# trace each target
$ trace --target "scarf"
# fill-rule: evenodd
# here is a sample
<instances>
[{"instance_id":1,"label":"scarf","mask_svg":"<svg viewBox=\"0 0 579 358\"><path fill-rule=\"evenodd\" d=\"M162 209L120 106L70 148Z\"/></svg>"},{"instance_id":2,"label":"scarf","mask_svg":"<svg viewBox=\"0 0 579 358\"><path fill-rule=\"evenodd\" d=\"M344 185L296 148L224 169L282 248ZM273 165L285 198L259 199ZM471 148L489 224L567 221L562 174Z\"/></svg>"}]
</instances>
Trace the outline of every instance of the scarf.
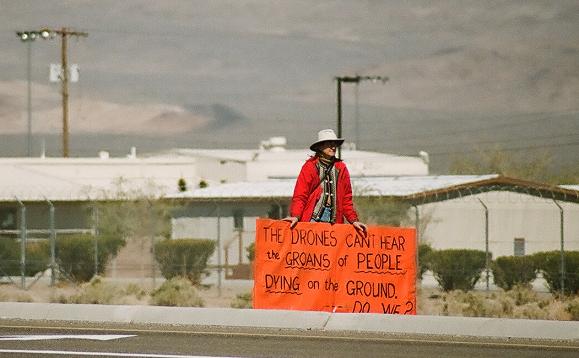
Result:
<instances>
[{"instance_id":1,"label":"scarf","mask_svg":"<svg viewBox=\"0 0 579 358\"><path fill-rule=\"evenodd\" d=\"M320 184L322 187L322 194L316 204L312 216L315 220L319 220L322 214L324 207L329 207L332 213L330 221L331 223L335 223L336 217L336 198L337 176L338 172L334 165L335 160L318 157L318 161L316 165L317 166L320 180Z\"/></svg>"}]
</instances>

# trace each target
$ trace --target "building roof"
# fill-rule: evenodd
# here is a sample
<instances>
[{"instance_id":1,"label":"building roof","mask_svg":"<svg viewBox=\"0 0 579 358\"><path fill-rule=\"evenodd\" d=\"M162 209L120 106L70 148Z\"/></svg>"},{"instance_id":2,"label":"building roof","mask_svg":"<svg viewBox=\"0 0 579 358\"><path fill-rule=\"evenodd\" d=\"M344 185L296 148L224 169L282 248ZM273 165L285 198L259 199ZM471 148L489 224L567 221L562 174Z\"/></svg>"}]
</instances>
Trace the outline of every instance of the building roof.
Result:
<instances>
[{"instance_id":1,"label":"building roof","mask_svg":"<svg viewBox=\"0 0 579 358\"><path fill-rule=\"evenodd\" d=\"M409 195L418 194L426 191L443 189L455 185L474 183L479 181L499 177L492 173L491 175L473 175L409 176L383 177L359 178L352 178L352 185L355 195L368 196L380 196L403 197ZM224 199L291 198L295 183L295 179L277 179L259 182L242 182L226 184L170 195L171 198L184 198L196 200L212 199Z\"/></svg>"},{"instance_id":2,"label":"building roof","mask_svg":"<svg viewBox=\"0 0 579 358\"><path fill-rule=\"evenodd\" d=\"M259 149L174 149L152 155L157 158L194 157L204 157L222 160L246 162L253 161L286 160L296 160L302 162L314 153L308 149L289 149L281 148L277 150L270 150L261 148ZM415 156L407 156L376 152L357 150L351 150L343 147L342 152L342 160L355 161L360 159L373 158L400 158L416 160L423 160Z\"/></svg>"},{"instance_id":3,"label":"building roof","mask_svg":"<svg viewBox=\"0 0 579 358\"><path fill-rule=\"evenodd\" d=\"M496 174L487 175L451 175L429 176L407 176L360 178L352 178L352 184L354 195L360 196L373 197L377 196L395 198L418 204L440 201L491 191L511 191L551 199L579 203L579 190L571 189L533 182L504 177ZM259 182L242 182L227 184L168 195L167 198L180 199L191 201L231 201L286 200L292 197L295 179L279 179Z\"/></svg>"},{"instance_id":4,"label":"building roof","mask_svg":"<svg viewBox=\"0 0 579 358\"><path fill-rule=\"evenodd\" d=\"M579 185L560 185L561 188L572 190L579 191Z\"/></svg>"},{"instance_id":5,"label":"building roof","mask_svg":"<svg viewBox=\"0 0 579 358\"><path fill-rule=\"evenodd\" d=\"M181 199L190 201L235 200L249 200L290 199L293 193L296 178L272 179L261 181L245 181L212 186L179 193L177 183L180 177L189 181L198 179L196 158L186 157L152 157L148 158L0 158L0 202L31 201L79 201L116 199L120 194L135 193L171 199ZM450 199L482 192L499 190L518 192L545 198L579 203L579 185L556 186L504 177L494 174L482 175L399 176L352 177L354 194L360 196L376 196L396 198L417 203L423 203Z\"/></svg>"},{"instance_id":6,"label":"building roof","mask_svg":"<svg viewBox=\"0 0 579 358\"><path fill-rule=\"evenodd\" d=\"M159 159L155 158L112 158L108 159L92 158L0 158L0 202L29 201L71 201L102 200L111 198L122 191L130 193L136 192L158 196L176 190L179 177L189 178L195 174L195 160L188 158Z\"/></svg>"},{"instance_id":7,"label":"building roof","mask_svg":"<svg viewBox=\"0 0 579 358\"><path fill-rule=\"evenodd\" d=\"M202 149L176 149L154 156L181 157L198 158L200 169L203 172L204 162L217 162L222 165L234 163L245 165L246 170L244 179L237 177L232 180L225 178L228 182L242 180L255 182L269 179L296 178L303 164L314 152L304 149L286 149L281 147L267 149L263 148L255 149L220 149L216 150ZM426 156L404 156L375 152L353 150L346 148L342 148L341 157L347 164L351 176L359 176L363 177L374 176L415 175L428 175L428 160ZM215 167L211 165L212 171L201 173L209 177L216 175Z\"/></svg>"}]
</instances>

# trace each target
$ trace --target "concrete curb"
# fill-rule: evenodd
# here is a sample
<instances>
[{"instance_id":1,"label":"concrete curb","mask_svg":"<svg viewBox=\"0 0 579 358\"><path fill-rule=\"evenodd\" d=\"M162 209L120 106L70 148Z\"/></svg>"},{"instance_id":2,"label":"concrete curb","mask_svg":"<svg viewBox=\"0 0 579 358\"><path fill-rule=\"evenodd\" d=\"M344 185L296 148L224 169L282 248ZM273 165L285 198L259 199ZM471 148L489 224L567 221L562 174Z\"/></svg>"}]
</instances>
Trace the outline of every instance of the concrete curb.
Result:
<instances>
[{"instance_id":1,"label":"concrete curb","mask_svg":"<svg viewBox=\"0 0 579 358\"><path fill-rule=\"evenodd\" d=\"M147 306L24 303L2 302L0 306L0 319L95 322L147 324L161 324L256 328L267 328L313 330L321 330L330 332L349 331L383 333L502 338L511 338L579 341L579 321L559 321L431 316L413 316L370 314L357 314L299 311L277 310L263 310L220 308L190 308Z\"/></svg>"},{"instance_id":2,"label":"concrete curb","mask_svg":"<svg viewBox=\"0 0 579 358\"><path fill-rule=\"evenodd\" d=\"M375 332L409 334L418 334L452 336L491 337L496 338L512 338L558 340L579 340L579 321L563 321L516 319L467 317L427 316L413 316L370 314L334 314L327 324L325 329L329 331L342 329L347 326L349 330L364 332Z\"/></svg>"}]
</instances>

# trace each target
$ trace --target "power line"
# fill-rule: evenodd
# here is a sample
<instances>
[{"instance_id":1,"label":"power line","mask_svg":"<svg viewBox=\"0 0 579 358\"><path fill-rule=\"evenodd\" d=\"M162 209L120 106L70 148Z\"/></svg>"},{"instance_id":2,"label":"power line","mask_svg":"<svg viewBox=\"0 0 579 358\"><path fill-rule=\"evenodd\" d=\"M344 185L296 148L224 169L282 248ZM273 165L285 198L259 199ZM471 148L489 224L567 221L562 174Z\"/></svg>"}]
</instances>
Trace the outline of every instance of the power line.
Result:
<instances>
[{"instance_id":1,"label":"power line","mask_svg":"<svg viewBox=\"0 0 579 358\"><path fill-rule=\"evenodd\" d=\"M572 111L564 112L559 112L551 114L540 114L543 116L539 118L528 119L514 123L503 123L496 125L484 127L472 128L462 130L452 131L447 131L440 133L428 133L427 135L428 137L437 136L454 136L458 134L491 130L503 128L515 127L530 124L528 123L540 122L548 119L552 119L575 115L579 114L579 110ZM419 140L425 137L413 135L414 136L402 137L395 137L390 141L415 140ZM476 119L481 120L497 117L482 117ZM538 115L536 114L520 114L523 115ZM570 117L565 119L578 119Z\"/></svg>"},{"instance_id":2,"label":"power line","mask_svg":"<svg viewBox=\"0 0 579 358\"><path fill-rule=\"evenodd\" d=\"M554 136L549 136L529 137L512 139L504 140L499 140L477 141L469 142L447 143L442 143L432 144L426 145L430 148L437 147L442 147L452 145L470 145L489 144L493 144L510 143L518 141L539 140L559 139L572 137L579 136L579 133L572 133L574 134L569 134Z\"/></svg>"},{"instance_id":3,"label":"power line","mask_svg":"<svg viewBox=\"0 0 579 358\"><path fill-rule=\"evenodd\" d=\"M523 150L536 149L558 147L577 146L579 145L579 141L575 141L575 142L552 144L535 145L519 147L504 148L500 148L501 151L519 151ZM442 152L429 152L429 155L442 155L465 154L476 153L494 150L494 148L489 148L491 149L467 150L454 151Z\"/></svg>"}]
</instances>

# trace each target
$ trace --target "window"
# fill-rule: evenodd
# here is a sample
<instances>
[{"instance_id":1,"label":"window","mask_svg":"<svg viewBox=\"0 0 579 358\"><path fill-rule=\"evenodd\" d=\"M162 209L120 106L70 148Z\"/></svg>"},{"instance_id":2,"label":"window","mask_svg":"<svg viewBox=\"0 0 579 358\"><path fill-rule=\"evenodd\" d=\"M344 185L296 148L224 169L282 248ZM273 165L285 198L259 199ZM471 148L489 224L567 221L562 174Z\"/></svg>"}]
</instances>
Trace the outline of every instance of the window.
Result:
<instances>
[{"instance_id":1,"label":"window","mask_svg":"<svg viewBox=\"0 0 579 358\"><path fill-rule=\"evenodd\" d=\"M525 239L523 238L515 238L514 241L514 256L525 256Z\"/></svg>"},{"instance_id":2,"label":"window","mask_svg":"<svg viewBox=\"0 0 579 358\"><path fill-rule=\"evenodd\" d=\"M244 217L243 216L243 212L240 210L236 211L235 210L233 214L234 224L234 228L237 230L242 230L243 228L243 221Z\"/></svg>"},{"instance_id":3,"label":"window","mask_svg":"<svg viewBox=\"0 0 579 358\"><path fill-rule=\"evenodd\" d=\"M17 221L16 208L0 208L0 230L15 230L17 227Z\"/></svg>"},{"instance_id":4,"label":"window","mask_svg":"<svg viewBox=\"0 0 579 358\"><path fill-rule=\"evenodd\" d=\"M268 218L275 219L282 219L282 218L287 216L287 206L284 205L272 204L268 212Z\"/></svg>"}]
</instances>

